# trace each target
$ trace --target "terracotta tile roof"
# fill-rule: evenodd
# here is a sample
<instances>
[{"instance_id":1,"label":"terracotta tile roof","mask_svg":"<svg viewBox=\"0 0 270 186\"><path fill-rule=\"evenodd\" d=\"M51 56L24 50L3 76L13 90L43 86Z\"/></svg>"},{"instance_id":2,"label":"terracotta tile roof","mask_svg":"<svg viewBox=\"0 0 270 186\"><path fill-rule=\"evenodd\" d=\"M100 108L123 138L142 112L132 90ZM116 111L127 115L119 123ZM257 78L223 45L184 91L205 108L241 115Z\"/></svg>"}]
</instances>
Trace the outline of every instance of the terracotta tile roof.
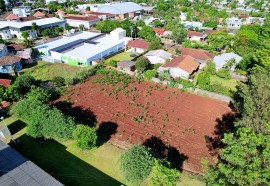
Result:
<instances>
[{"instance_id":1,"label":"terracotta tile roof","mask_svg":"<svg viewBox=\"0 0 270 186\"><path fill-rule=\"evenodd\" d=\"M213 59L215 55L211 53L207 52L209 51L195 49L187 48L179 48L179 51L180 49L182 55L188 55L196 59L201 60L208 61L206 60Z\"/></svg>"},{"instance_id":2,"label":"terracotta tile roof","mask_svg":"<svg viewBox=\"0 0 270 186\"><path fill-rule=\"evenodd\" d=\"M157 28L153 28L154 32L157 34L162 35L165 31L165 29Z\"/></svg>"},{"instance_id":3,"label":"terracotta tile roof","mask_svg":"<svg viewBox=\"0 0 270 186\"><path fill-rule=\"evenodd\" d=\"M0 60L0 66L11 65L15 63L16 62L18 62L22 59L20 57L16 56L3 56L5 57L1 57Z\"/></svg>"},{"instance_id":4,"label":"terracotta tile roof","mask_svg":"<svg viewBox=\"0 0 270 186\"><path fill-rule=\"evenodd\" d=\"M189 30L187 34L189 38L190 37L195 36L199 37L203 37L204 35L204 33L202 32L190 31Z\"/></svg>"},{"instance_id":5,"label":"terracotta tile roof","mask_svg":"<svg viewBox=\"0 0 270 186\"><path fill-rule=\"evenodd\" d=\"M65 14L65 12L64 11L59 9L60 10L56 10L58 11L54 13L58 15L59 14Z\"/></svg>"},{"instance_id":6,"label":"terracotta tile roof","mask_svg":"<svg viewBox=\"0 0 270 186\"><path fill-rule=\"evenodd\" d=\"M147 49L150 44L150 43L143 40L138 39L136 40L128 41L130 42L126 45L129 47L138 48L144 49Z\"/></svg>"},{"instance_id":7,"label":"terracotta tile roof","mask_svg":"<svg viewBox=\"0 0 270 186\"><path fill-rule=\"evenodd\" d=\"M12 48L13 49L14 47L14 50L19 51L25 49L25 47L21 44L11 44L7 46L9 47L7 48Z\"/></svg>"},{"instance_id":8,"label":"terracotta tile roof","mask_svg":"<svg viewBox=\"0 0 270 186\"><path fill-rule=\"evenodd\" d=\"M105 15L109 17L112 17L116 15L113 14L100 12L86 11L81 12L84 14L97 15L95 16Z\"/></svg>"},{"instance_id":9,"label":"terracotta tile roof","mask_svg":"<svg viewBox=\"0 0 270 186\"><path fill-rule=\"evenodd\" d=\"M37 17L45 17L45 14L39 11L38 11L32 16Z\"/></svg>"},{"instance_id":10,"label":"terracotta tile roof","mask_svg":"<svg viewBox=\"0 0 270 186\"><path fill-rule=\"evenodd\" d=\"M6 17L6 20L17 20L19 17L16 15L12 13L10 14Z\"/></svg>"},{"instance_id":11,"label":"terracotta tile roof","mask_svg":"<svg viewBox=\"0 0 270 186\"><path fill-rule=\"evenodd\" d=\"M198 69L199 65L199 63L195 61L196 60L192 57L188 55L183 55L176 57L171 60L171 61L166 63L163 65L161 66L166 67L179 68L186 71L187 72L191 74L197 69Z\"/></svg>"},{"instance_id":12,"label":"terracotta tile roof","mask_svg":"<svg viewBox=\"0 0 270 186\"><path fill-rule=\"evenodd\" d=\"M66 19L80 20L84 21L88 21L99 20L99 17L97 16L87 16L81 15L71 14L67 14Z\"/></svg>"},{"instance_id":13,"label":"terracotta tile roof","mask_svg":"<svg viewBox=\"0 0 270 186\"><path fill-rule=\"evenodd\" d=\"M11 82L11 80L7 79L0 79L0 85L4 86L5 88L9 87L9 86Z\"/></svg>"}]
</instances>

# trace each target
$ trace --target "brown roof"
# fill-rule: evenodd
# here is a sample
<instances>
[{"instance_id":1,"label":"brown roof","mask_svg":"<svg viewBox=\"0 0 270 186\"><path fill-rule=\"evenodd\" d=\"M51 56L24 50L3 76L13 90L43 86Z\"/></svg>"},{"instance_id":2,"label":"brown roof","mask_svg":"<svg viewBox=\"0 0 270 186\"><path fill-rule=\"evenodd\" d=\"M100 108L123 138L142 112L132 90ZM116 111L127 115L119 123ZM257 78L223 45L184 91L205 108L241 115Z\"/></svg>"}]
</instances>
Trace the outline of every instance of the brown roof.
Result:
<instances>
[{"instance_id":1,"label":"brown roof","mask_svg":"<svg viewBox=\"0 0 270 186\"><path fill-rule=\"evenodd\" d=\"M6 88L10 85L11 81L12 80L6 79L0 79L0 85L4 86Z\"/></svg>"},{"instance_id":2,"label":"brown roof","mask_svg":"<svg viewBox=\"0 0 270 186\"><path fill-rule=\"evenodd\" d=\"M89 14L98 16L101 15L105 15L109 17L112 17L116 15L114 14L100 12L86 11L81 12L84 14Z\"/></svg>"},{"instance_id":3,"label":"brown roof","mask_svg":"<svg viewBox=\"0 0 270 186\"><path fill-rule=\"evenodd\" d=\"M11 65L15 63L16 62L18 62L22 59L20 57L16 56L3 56L5 57L1 57L0 60L0 66Z\"/></svg>"},{"instance_id":4,"label":"brown roof","mask_svg":"<svg viewBox=\"0 0 270 186\"><path fill-rule=\"evenodd\" d=\"M133 40L128 42L127 46L130 47L136 48L147 49L150 44L150 43L140 39L136 39L138 40Z\"/></svg>"},{"instance_id":5,"label":"brown roof","mask_svg":"<svg viewBox=\"0 0 270 186\"><path fill-rule=\"evenodd\" d=\"M54 13L58 15L59 14L64 14L65 12L64 11L59 9L57 12Z\"/></svg>"},{"instance_id":6,"label":"brown roof","mask_svg":"<svg viewBox=\"0 0 270 186\"><path fill-rule=\"evenodd\" d=\"M45 14L39 11L38 11L32 16L37 17L45 17Z\"/></svg>"},{"instance_id":7,"label":"brown roof","mask_svg":"<svg viewBox=\"0 0 270 186\"><path fill-rule=\"evenodd\" d=\"M171 61L166 63L163 65L161 66L166 67L170 67L174 68L177 67L184 70L189 73L191 74L199 67L199 63L195 61L196 60L192 57L188 55L183 55L176 57L171 60Z\"/></svg>"},{"instance_id":8,"label":"brown roof","mask_svg":"<svg viewBox=\"0 0 270 186\"><path fill-rule=\"evenodd\" d=\"M162 35L165 31L165 29L157 28L153 28L154 32L157 34Z\"/></svg>"},{"instance_id":9,"label":"brown roof","mask_svg":"<svg viewBox=\"0 0 270 186\"><path fill-rule=\"evenodd\" d=\"M81 15L71 14L67 14L66 19L80 20L84 21L88 21L99 20L99 17L97 16L87 16Z\"/></svg>"},{"instance_id":10,"label":"brown roof","mask_svg":"<svg viewBox=\"0 0 270 186\"><path fill-rule=\"evenodd\" d=\"M15 20L19 18L18 16L12 13L10 14L5 18L8 20Z\"/></svg>"},{"instance_id":11,"label":"brown roof","mask_svg":"<svg viewBox=\"0 0 270 186\"><path fill-rule=\"evenodd\" d=\"M211 53L208 52L208 51L196 49L188 48L179 48L179 51L180 49L182 55L188 55L196 59L201 60L208 61L206 60L213 59L215 55Z\"/></svg>"},{"instance_id":12,"label":"brown roof","mask_svg":"<svg viewBox=\"0 0 270 186\"><path fill-rule=\"evenodd\" d=\"M205 29L204 28L204 32L209 35L210 34L217 32L217 30Z\"/></svg>"},{"instance_id":13,"label":"brown roof","mask_svg":"<svg viewBox=\"0 0 270 186\"><path fill-rule=\"evenodd\" d=\"M195 36L199 37L203 37L204 33L202 32L190 31L189 30L187 34L189 38L190 37Z\"/></svg>"},{"instance_id":14,"label":"brown roof","mask_svg":"<svg viewBox=\"0 0 270 186\"><path fill-rule=\"evenodd\" d=\"M20 44L11 44L7 46L10 47L14 48L14 50L19 51L24 49L25 48L24 45Z\"/></svg>"}]
</instances>

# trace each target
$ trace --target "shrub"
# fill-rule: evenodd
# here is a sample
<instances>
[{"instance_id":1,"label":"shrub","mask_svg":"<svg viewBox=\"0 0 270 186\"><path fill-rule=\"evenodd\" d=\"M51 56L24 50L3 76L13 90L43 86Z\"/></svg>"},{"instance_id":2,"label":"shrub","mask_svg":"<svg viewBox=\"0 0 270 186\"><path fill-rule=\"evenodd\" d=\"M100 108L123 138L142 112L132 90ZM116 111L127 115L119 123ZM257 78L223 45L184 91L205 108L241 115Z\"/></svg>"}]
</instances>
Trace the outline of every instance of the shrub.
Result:
<instances>
[{"instance_id":1,"label":"shrub","mask_svg":"<svg viewBox=\"0 0 270 186\"><path fill-rule=\"evenodd\" d=\"M170 74L168 70L164 70L166 71L161 72L158 77L161 81L165 81L164 80L170 81L171 79L171 78Z\"/></svg>"},{"instance_id":2,"label":"shrub","mask_svg":"<svg viewBox=\"0 0 270 186\"><path fill-rule=\"evenodd\" d=\"M216 73L216 66L214 62L213 61L209 61L206 68L203 70L206 71L208 73L212 74L210 75L215 75Z\"/></svg>"},{"instance_id":3,"label":"shrub","mask_svg":"<svg viewBox=\"0 0 270 186\"><path fill-rule=\"evenodd\" d=\"M92 148L96 145L97 139L97 135L95 129L88 126L82 125L78 125L74 131L73 134L73 138L75 139L76 143L77 146L83 150L91 149Z\"/></svg>"},{"instance_id":4,"label":"shrub","mask_svg":"<svg viewBox=\"0 0 270 186\"><path fill-rule=\"evenodd\" d=\"M210 78L210 74L206 72L203 72L199 74L197 80L197 85L201 88L205 89L210 83L211 82Z\"/></svg>"},{"instance_id":5,"label":"shrub","mask_svg":"<svg viewBox=\"0 0 270 186\"><path fill-rule=\"evenodd\" d=\"M229 70L225 68L221 68L218 72L217 70L217 74L216 72L217 76L219 76L220 78L229 79L227 80L231 79L230 70Z\"/></svg>"},{"instance_id":6,"label":"shrub","mask_svg":"<svg viewBox=\"0 0 270 186\"><path fill-rule=\"evenodd\" d=\"M144 146L140 145L135 145L130 149L128 150L121 156L120 161L120 167L121 169L124 173L127 180L137 184L141 183L150 173L154 164L154 159L150 152L150 149Z\"/></svg>"},{"instance_id":7,"label":"shrub","mask_svg":"<svg viewBox=\"0 0 270 186\"><path fill-rule=\"evenodd\" d=\"M39 101L43 103L48 103L50 99L51 95L45 90L39 87L32 86L30 92L27 93L26 96L28 99L35 101Z\"/></svg>"},{"instance_id":8,"label":"shrub","mask_svg":"<svg viewBox=\"0 0 270 186\"><path fill-rule=\"evenodd\" d=\"M155 164L151 173L150 176L151 181L153 185L157 185L164 186L162 185L171 186L176 185L176 182L180 175L179 171L175 169L172 168L169 162L165 161L163 162L156 160L155 159Z\"/></svg>"},{"instance_id":9,"label":"shrub","mask_svg":"<svg viewBox=\"0 0 270 186\"><path fill-rule=\"evenodd\" d=\"M214 82L207 86L205 90L206 90L220 94L230 96L232 96L232 93L229 88L228 88L224 86L220 83Z\"/></svg>"},{"instance_id":10,"label":"shrub","mask_svg":"<svg viewBox=\"0 0 270 186\"><path fill-rule=\"evenodd\" d=\"M9 86L6 90L3 97L4 97L5 100L10 101L18 101L23 96L21 92L22 92L21 89L21 87L17 84L13 84Z\"/></svg>"},{"instance_id":11,"label":"shrub","mask_svg":"<svg viewBox=\"0 0 270 186\"><path fill-rule=\"evenodd\" d=\"M4 99L5 87L1 85L0 86L0 102Z\"/></svg>"},{"instance_id":12,"label":"shrub","mask_svg":"<svg viewBox=\"0 0 270 186\"><path fill-rule=\"evenodd\" d=\"M75 123L73 118L65 116L62 112L55 108L51 108L46 104L41 103L43 102L27 99L25 99L20 101L12 107L12 113L18 118L24 121L28 124L27 127L27 134L32 137L36 138L39 137L43 137L47 139L55 138L64 139L69 139L72 137L72 133L75 128Z\"/></svg>"},{"instance_id":13,"label":"shrub","mask_svg":"<svg viewBox=\"0 0 270 186\"><path fill-rule=\"evenodd\" d=\"M193 83L190 81L185 79L179 78L175 80L177 81L176 82L183 85L183 88L189 88L193 87Z\"/></svg>"},{"instance_id":14,"label":"shrub","mask_svg":"<svg viewBox=\"0 0 270 186\"><path fill-rule=\"evenodd\" d=\"M163 64L159 63L155 63L157 64L154 64L154 69L156 70Z\"/></svg>"},{"instance_id":15,"label":"shrub","mask_svg":"<svg viewBox=\"0 0 270 186\"><path fill-rule=\"evenodd\" d=\"M61 87L65 85L65 79L63 77L57 76L55 77L53 77L52 81L56 86Z\"/></svg>"},{"instance_id":16,"label":"shrub","mask_svg":"<svg viewBox=\"0 0 270 186\"><path fill-rule=\"evenodd\" d=\"M106 63L108 66L117 67L117 61L112 59Z\"/></svg>"},{"instance_id":17,"label":"shrub","mask_svg":"<svg viewBox=\"0 0 270 186\"><path fill-rule=\"evenodd\" d=\"M147 80L151 80L154 76L155 78L156 72L157 74L156 70L148 70L144 72L144 76Z\"/></svg>"},{"instance_id":18,"label":"shrub","mask_svg":"<svg viewBox=\"0 0 270 186\"><path fill-rule=\"evenodd\" d=\"M135 65L136 69L140 72L141 72L141 73L150 68L150 63L147 58L146 58L142 56L143 57L139 57L136 62Z\"/></svg>"}]
</instances>

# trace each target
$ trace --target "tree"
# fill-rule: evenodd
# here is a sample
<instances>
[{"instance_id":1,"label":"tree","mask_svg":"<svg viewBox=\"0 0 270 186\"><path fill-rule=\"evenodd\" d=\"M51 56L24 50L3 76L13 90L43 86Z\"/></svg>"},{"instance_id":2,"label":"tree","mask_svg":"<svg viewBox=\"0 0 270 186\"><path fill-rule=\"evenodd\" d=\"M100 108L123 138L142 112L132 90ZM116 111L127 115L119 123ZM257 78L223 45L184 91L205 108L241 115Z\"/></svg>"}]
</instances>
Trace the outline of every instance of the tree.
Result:
<instances>
[{"instance_id":1,"label":"tree","mask_svg":"<svg viewBox=\"0 0 270 186\"><path fill-rule=\"evenodd\" d=\"M18 118L26 122L27 124L27 134L32 137L35 138L43 137L47 139L57 138L58 139L69 139L72 137L72 133L75 128L75 122L73 118L66 116L59 110L53 107L53 109L46 104L41 103L43 102L28 99L24 99L15 104L12 109L12 113Z\"/></svg>"},{"instance_id":2,"label":"tree","mask_svg":"<svg viewBox=\"0 0 270 186\"><path fill-rule=\"evenodd\" d=\"M215 50L220 51L227 47L230 48L231 48L231 46L233 42L233 36L232 36L225 31L219 31L208 35L207 43L211 46L215 48Z\"/></svg>"},{"instance_id":3,"label":"tree","mask_svg":"<svg viewBox=\"0 0 270 186\"><path fill-rule=\"evenodd\" d=\"M146 146L139 145L135 145L130 149L128 150L121 156L120 161L120 168L124 173L127 180L137 184L141 183L150 173L154 164L154 159L150 152L150 149L145 147Z\"/></svg>"},{"instance_id":4,"label":"tree","mask_svg":"<svg viewBox=\"0 0 270 186\"><path fill-rule=\"evenodd\" d=\"M230 70L226 68L221 68L220 70L216 72L216 75L220 77L220 78L229 79L227 80L231 79Z\"/></svg>"},{"instance_id":5,"label":"tree","mask_svg":"<svg viewBox=\"0 0 270 186\"><path fill-rule=\"evenodd\" d=\"M62 31L64 31L62 27L60 27L56 26L54 29L55 34L59 35L60 34L64 32Z\"/></svg>"},{"instance_id":6,"label":"tree","mask_svg":"<svg viewBox=\"0 0 270 186\"><path fill-rule=\"evenodd\" d=\"M147 80L151 80L154 76L155 78L155 76L157 72L157 71L153 69L154 70L147 70L144 72L144 76Z\"/></svg>"},{"instance_id":7,"label":"tree","mask_svg":"<svg viewBox=\"0 0 270 186\"><path fill-rule=\"evenodd\" d=\"M27 40L29 36L28 32L24 31L21 33L21 36L26 40Z\"/></svg>"},{"instance_id":8,"label":"tree","mask_svg":"<svg viewBox=\"0 0 270 186\"><path fill-rule=\"evenodd\" d=\"M140 57L136 60L135 66L138 71L141 72L141 73L150 68L150 63L147 58L146 58L142 56Z\"/></svg>"},{"instance_id":9,"label":"tree","mask_svg":"<svg viewBox=\"0 0 270 186\"><path fill-rule=\"evenodd\" d=\"M69 31L73 28L68 24L66 24L65 26L65 30Z\"/></svg>"},{"instance_id":10,"label":"tree","mask_svg":"<svg viewBox=\"0 0 270 186\"><path fill-rule=\"evenodd\" d=\"M85 26L82 24L79 25L79 30L82 31L86 30L85 29Z\"/></svg>"},{"instance_id":11,"label":"tree","mask_svg":"<svg viewBox=\"0 0 270 186\"><path fill-rule=\"evenodd\" d=\"M245 84L241 84L239 85L236 97L237 102L236 102L238 113L240 113L241 120L235 123L238 126L242 126L250 128L256 132L267 133L269 132L265 125L270 122L270 104L266 104L270 102L270 67L265 69L261 67L256 67L258 68L253 69L248 77L248 82Z\"/></svg>"},{"instance_id":12,"label":"tree","mask_svg":"<svg viewBox=\"0 0 270 186\"><path fill-rule=\"evenodd\" d=\"M91 9L90 6L87 6L85 10L88 11L92 10Z\"/></svg>"},{"instance_id":13,"label":"tree","mask_svg":"<svg viewBox=\"0 0 270 186\"><path fill-rule=\"evenodd\" d=\"M27 98L34 101L39 101L43 103L48 103L50 99L51 95L45 90L39 87L32 86L30 90L31 91L26 94L26 98Z\"/></svg>"},{"instance_id":14,"label":"tree","mask_svg":"<svg viewBox=\"0 0 270 186\"><path fill-rule=\"evenodd\" d=\"M112 59L107 62L105 63L108 65L113 67L117 67L117 65L118 61Z\"/></svg>"},{"instance_id":15,"label":"tree","mask_svg":"<svg viewBox=\"0 0 270 186\"><path fill-rule=\"evenodd\" d=\"M156 40L152 41L148 47L148 50L153 50L162 49L162 46L159 40L155 39Z\"/></svg>"},{"instance_id":16,"label":"tree","mask_svg":"<svg viewBox=\"0 0 270 186\"><path fill-rule=\"evenodd\" d=\"M6 9L6 5L4 0L0 0L0 9L1 11L5 11Z\"/></svg>"},{"instance_id":17,"label":"tree","mask_svg":"<svg viewBox=\"0 0 270 186\"><path fill-rule=\"evenodd\" d=\"M270 168L270 144L269 142L270 138L269 133L265 135L259 132L258 133L248 128L242 127L237 129L236 133L231 133L225 134L224 139L222 140L226 147L220 151L220 158L219 162L217 166L211 165L207 172L207 184L211 185L269 185L270 183L269 176L270 178L269 166Z\"/></svg>"},{"instance_id":18,"label":"tree","mask_svg":"<svg viewBox=\"0 0 270 186\"><path fill-rule=\"evenodd\" d=\"M137 27L141 27L145 26L145 22L144 21L140 19L140 20L137 21L136 24Z\"/></svg>"},{"instance_id":19,"label":"tree","mask_svg":"<svg viewBox=\"0 0 270 186\"><path fill-rule=\"evenodd\" d=\"M174 43L178 43L178 44L183 42L186 38L187 37L187 33L183 26L175 28L172 32L171 38L176 42Z\"/></svg>"},{"instance_id":20,"label":"tree","mask_svg":"<svg viewBox=\"0 0 270 186\"><path fill-rule=\"evenodd\" d=\"M73 137L75 140L77 146L83 150L88 150L92 148L96 145L97 139L97 135L95 129L88 126L82 125L78 125L74 131L73 133Z\"/></svg>"},{"instance_id":21,"label":"tree","mask_svg":"<svg viewBox=\"0 0 270 186\"><path fill-rule=\"evenodd\" d=\"M37 31L36 32L39 30L39 26L34 22L33 22L31 27L33 31Z\"/></svg>"},{"instance_id":22,"label":"tree","mask_svg":"<svg viewBox=\"0 0 270 186\"><path fill-rule=\"evenodd\" d=\"M149 42L153 41L156 37L155 34L154 30L150 27L148 26L143 26L139 32L138 31L138 36L139 36Z\"/></svg>"},{"instance_id":23,"label":"tree","mask_svg":"<svg viewBox=\"0 0 270 186\"><path fill-rule=\"evenodd\" d=\"M28 48L32 48L34 45L34 41L31 39L25 39L24 42L24 46Z\"/></svg>"},{"instance_id":24,"label":"tree","mask_svg":"<svg viewBox=\"0 0 270 186\"><path fill-rule=\"evenodd\" d=\"M2 102L4 98L5 88L3 85L0 85L0 103ZM0 105L0 106L1 106L2 105Z\"/></svg>"},{"instance_id":25,"label":"tree","mask_svg":"<svg viewBox=\"0 0 270 186\"><path fill-rule=\"evenodd\" d=\"M212 60L208 62L206 68L203 70L206 72L212 74L210 75L215 75L216 73L216 65L215 64Z\"/></svg>"},{"instance_id":26,"label":"tree","mask_svg":"<svg viewBox=\"0 0 270 186\"><path fill-rule=\"evenodd\" d=\"M50 36L51 32L51 30L50 29L46 29L42 31L41 34L43 37L47 37Z\"/></svg>"},{"instance_id":27,"label":"tree","mask_svg":"<svg viewBox=\"0 0 270 186\"><path fill-rule=\"evenodd\" d=\"M206 89L206 88L210 83L210 77L209 73L205 72L201 72L203 73L199 73L197 80L197 85L201 88Z\"/></svg>"},{"instance_id":28,"label":"tree","mask_svg":"<svg viewBox=\"0 0 270 186\"><path fill-rule=\"evenodd\" d=\"M164 26L163 25L159 19L156 19L152 22L152 26L156 28L160 27Z\"/></svg>"},{"instance_id":29,"label":"tree","mask_svg":"<svg viewBox=\"0 0 270 186\"><path fill-rule=\"evenodd\" d=\"M212 21L207 21L203 23L203 26L206 27L216 29L218 25L216 22Z\"/></svg>"},{"instance_id":30,"label":"tree","mask_svg":"<svg viewBox=\"0 0 270 186\"><path fill-rule=\"evenodd\" d=\"M176 182L180 175L179 171L171 167L170 162L165 161L161 162L162 161L155 160L155 164L151 173L150 176L151 181L153 185L158 186L164 186L164 185L168 186L172 186L176 185Z\"/></svg>"}]
</instances>

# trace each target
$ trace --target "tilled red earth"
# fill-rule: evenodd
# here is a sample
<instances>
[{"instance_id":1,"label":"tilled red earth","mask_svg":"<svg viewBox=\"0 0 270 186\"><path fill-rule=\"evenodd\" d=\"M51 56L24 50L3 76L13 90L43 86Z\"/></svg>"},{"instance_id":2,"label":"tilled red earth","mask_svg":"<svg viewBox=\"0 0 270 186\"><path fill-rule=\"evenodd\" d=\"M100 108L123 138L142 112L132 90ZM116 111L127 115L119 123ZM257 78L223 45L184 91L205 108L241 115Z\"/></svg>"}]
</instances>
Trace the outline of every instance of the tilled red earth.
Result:
<instances>
[{"instance_id":1,"label":"tilled red earth","mask_svg":"<svg viewBox=\"0 0 270 186\"><path fill-rule=\"evenodd\" d=\"M68 99L72 103L74 107L81 106L84 110L88 109L95 114L98 122L113 122L118 124L117 131L111 138L112 141L123 141L135 144L140 144L153 136L160 138L165 144L175 148L182 154L188 158L184 161L183 168L195 172L201 172L201 158L212 158L206 145L205 136L214 136L214 130L217 123L217 119L230 112L231 110L228 103L184 92L180 92L180 90L166 87L155 83L145 82L138 83L136 82L130 83L126 89L121 91L117 94L112 93L112 85L101 85L97 83L93 83L100 75L96 75L86 82L75 86L68 90L66 95L57 101Z\"/></svg>"}]
</instances>

